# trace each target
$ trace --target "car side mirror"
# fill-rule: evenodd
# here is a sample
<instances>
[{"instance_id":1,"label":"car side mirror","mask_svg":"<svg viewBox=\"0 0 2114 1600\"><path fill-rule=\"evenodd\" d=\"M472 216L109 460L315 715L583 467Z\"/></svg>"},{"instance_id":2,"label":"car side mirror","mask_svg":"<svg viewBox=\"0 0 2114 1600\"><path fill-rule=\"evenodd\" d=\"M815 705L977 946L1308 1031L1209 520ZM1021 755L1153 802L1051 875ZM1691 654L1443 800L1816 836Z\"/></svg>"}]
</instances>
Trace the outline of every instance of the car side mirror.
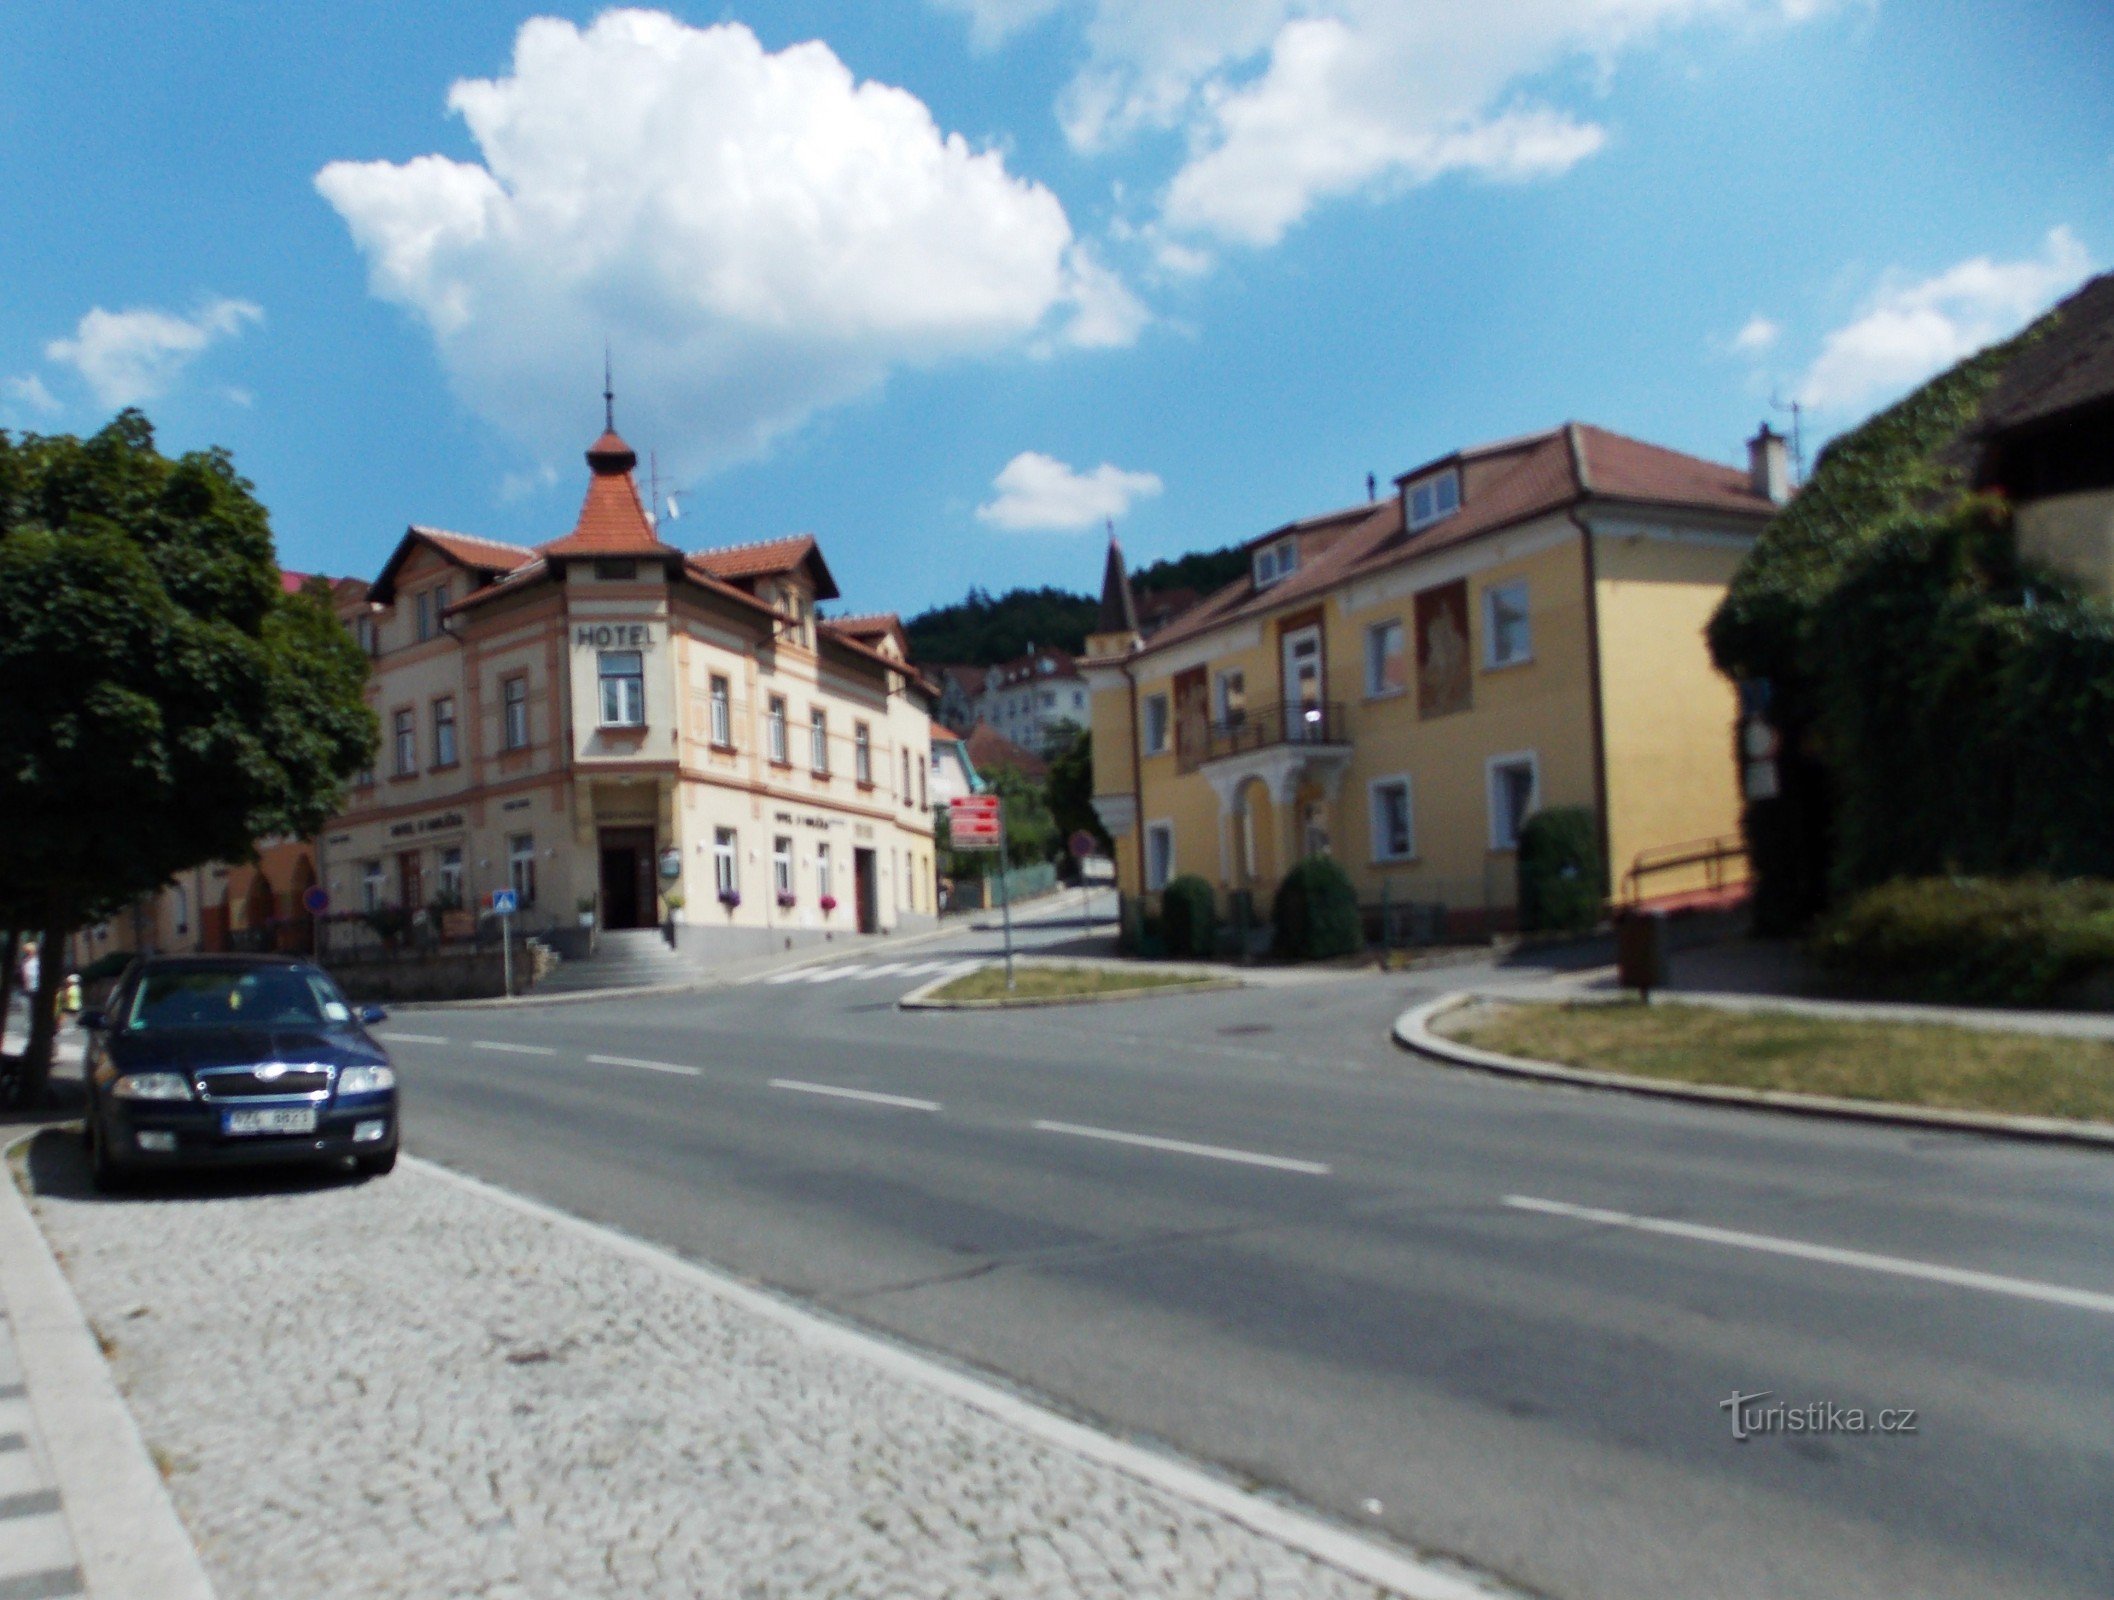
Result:
<instances>
[{"instance_id":1,"label":"car side mirror","mask_svg":"<svg viewBox=\"0 0 2114 1600\"><path fill-rule=\"evenodd\" d=\"M108 1026L107 1018L104 1012L98 1009L87 1009L79 1013L76 1024L80 1029L93 1032L102 1031Z\"/></svg>"},{"instance_id":2,"label":"car side mirror","mask_svg":"<svg viewBox=\"0 0 2114 1600\"><path fill-rule=\"evenodd\" d=\"M360 1023L365 1027L388 1021L388 1013L383 1007L376 1005L368 1005L360 1008L358 1015Z\"/></svg>"}]
</instances>

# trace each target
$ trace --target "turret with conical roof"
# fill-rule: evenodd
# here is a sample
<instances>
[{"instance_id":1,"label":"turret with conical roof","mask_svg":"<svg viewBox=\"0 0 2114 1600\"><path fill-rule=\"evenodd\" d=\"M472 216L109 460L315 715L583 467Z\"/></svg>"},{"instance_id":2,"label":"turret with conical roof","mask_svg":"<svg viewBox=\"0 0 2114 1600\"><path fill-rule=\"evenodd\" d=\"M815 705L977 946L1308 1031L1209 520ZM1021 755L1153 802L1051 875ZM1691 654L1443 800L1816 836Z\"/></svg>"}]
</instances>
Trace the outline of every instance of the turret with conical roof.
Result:
<instances>
[{"instance_id":1,"label":"turret with conical roof","mask_svg":"<svg viewBox=\"0 0 2114 1600\"><path fill-rule=\"evenodd\" d=\"M1101 599L1095 627L1086 642L1086 655L1091 656L1126 655L1142 641L1135 600L1129 581L1120 543L1111 528L1105 564Z\"/></svg>"},{"instance_id":2,"label":"turret with conical roof","mask_svg":"<svg viewBox=\"0 0 2114 1600\"><path fill-rule=\"evenodd\" d=\"M638 455L611 426L585 452L591 478L578 521L570 534L543 547L545 556L644 557L673 555L674 549L659 540L632 478Z\"/></svg>"}]
</instances>

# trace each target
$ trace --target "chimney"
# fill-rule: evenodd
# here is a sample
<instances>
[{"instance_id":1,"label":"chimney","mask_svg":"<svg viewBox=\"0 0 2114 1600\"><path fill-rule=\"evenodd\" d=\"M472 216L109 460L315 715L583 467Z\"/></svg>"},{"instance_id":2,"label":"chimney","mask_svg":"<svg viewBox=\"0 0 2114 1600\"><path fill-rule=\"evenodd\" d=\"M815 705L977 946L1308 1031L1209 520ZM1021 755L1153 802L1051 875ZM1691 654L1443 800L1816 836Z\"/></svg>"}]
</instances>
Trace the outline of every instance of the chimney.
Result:
<instances>
[{"instance_id":1,"label":"chimney","mask_svg":"<svg viewBox=\"0 0 2114 1600\"><path fill-rule=\"evenodd\" d=\"M1751 487L1756 494L1763 496L1775 505L1783 505L1789 500L1791 492L1789 459L1786 439L1764 422L1756 436L1749 443Z\"/></svg>"}]
</instances>

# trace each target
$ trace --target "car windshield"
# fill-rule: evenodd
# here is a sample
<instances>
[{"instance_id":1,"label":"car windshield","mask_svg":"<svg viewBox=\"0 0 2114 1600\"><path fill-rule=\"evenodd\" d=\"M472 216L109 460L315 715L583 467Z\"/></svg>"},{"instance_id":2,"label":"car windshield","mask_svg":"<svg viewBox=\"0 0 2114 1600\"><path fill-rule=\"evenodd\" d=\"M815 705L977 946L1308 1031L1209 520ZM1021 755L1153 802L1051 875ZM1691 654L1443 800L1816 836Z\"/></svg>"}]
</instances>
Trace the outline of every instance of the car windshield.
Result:
<instances>
[{"instance_id":1,"label":"car windshield","mask_svg":"<svg viewBox=\"0 0 2114 1600\"><path fill-rule=\"evenodd\" d=\"M351 1020L351 1011L327 976L293 967L183 968L147 972L139 983L123 1024L127 1031L196 1028L260 1029L343 1025Z\"/></svg>"}]
</instances>

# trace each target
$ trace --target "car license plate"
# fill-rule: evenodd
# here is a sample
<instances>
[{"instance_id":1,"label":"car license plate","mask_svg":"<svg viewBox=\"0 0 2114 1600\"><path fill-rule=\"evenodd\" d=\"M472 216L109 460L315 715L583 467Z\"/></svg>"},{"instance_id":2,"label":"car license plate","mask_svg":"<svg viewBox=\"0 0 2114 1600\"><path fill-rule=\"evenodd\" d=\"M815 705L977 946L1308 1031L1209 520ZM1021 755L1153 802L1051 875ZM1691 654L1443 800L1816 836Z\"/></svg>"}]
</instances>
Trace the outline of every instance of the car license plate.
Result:
<instances>
[{"instance_id":1,"label":"car license plate","mask_svg":"<svg viewBox=\"0 0 2114 1600\"><path fill-rule=\"evenodd\" d=\"M224 1113L222 1121L223 1133L231 1135L258 1134L307 1134L316 1131L317 1113L314 1107L232 1109Z\"/></svg>"}]
</instances>

